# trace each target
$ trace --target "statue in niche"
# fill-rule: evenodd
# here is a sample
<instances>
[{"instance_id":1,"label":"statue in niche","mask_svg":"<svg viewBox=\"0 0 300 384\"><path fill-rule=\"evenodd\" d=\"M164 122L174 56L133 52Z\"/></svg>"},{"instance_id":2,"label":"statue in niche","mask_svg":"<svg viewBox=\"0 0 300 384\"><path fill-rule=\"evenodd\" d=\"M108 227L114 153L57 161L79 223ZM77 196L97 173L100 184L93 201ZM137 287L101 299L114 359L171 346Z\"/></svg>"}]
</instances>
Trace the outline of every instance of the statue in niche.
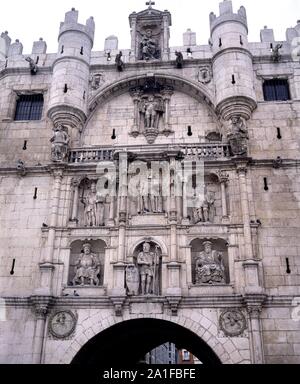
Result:
<instances>
[{"instance_id":1,"label":"statue in niche","mask_svg":"<svg viewBox=\"0 0 300 384\"><path fill-rule=\"evenodd\" d=\"M150 198L151 212L154 213L163 213L162 202L161 185L160 181L160 177L159 175L153 176L152 172L149 177L151 181Z\"/></svg>"},{"instance_id":2,"label":"statue in niche","mask_svg":"<svg viewBox=\"0 0 300 384\"><path fill-rule=\"evenodd\" d=\"M67 130L63 125L59 125L58 127L54 129L54 136L52 137L50 141L52 144L51 157L52 155L52 161L57 162L63 162L67 160L68 148L70 140Z\"/></svg>"},{"instance_id":3,"label":"statue in niche","mask_svg":"<svg viewBox=\"0 0 300 384\"><path fill-rule=\"evenodd\" d=\"M99 286L100 281L98 277L100 273L100 263L97 256L91 252L91 244L87 243L83 245L83 252L80 257L75 267L75 276L73 280L73 286L79 285L83 286L86 285L95 286Z\"/></svg>"},{"instance_id":4,"label":"statue in niche","mask_svg":"<svg viewBox=\"0 0 300 384\"><path fill-rule=\"evenodd\" d=\"M122 62L122 58L123 54L121 50L119 53L119 54L116 55L116 57L115 61L118 71L123 71L124 67L125 66L123 60Z\"/></svg>"},{"instance_id":5,"label":"statue in niche","mask_svg":"<svg viewBox=\"0 0 300 384\"><path fill-rule=\"evenodd\" d=\"M38 71L38 67L37 65L32 58L28 57L25 59L29 64L30 70L32 75L36 75Z\"/></svg>"},{"instance_id":6,"label":"statue in niche","mask_svg":"<svg viewBox=\"0 0 300 384\"><path fill-rule=\"evenodd\" d=\"M200 254L196 261L196 265L195 269L196 275L196 284L225 284L226 282L225 273L225 269L223 261L223 256L221 252L216 251L212 249L212 243L209 241L203 243L204 247L204 251L199 253Z\"/></svg>"},{"instance_id":7,"label":"statue in niche","mask_svg":"<svg viewBox=\"0 0 300 384\"><path fill-rule=\"evenodd\" d=\"M144 35L142 36L141 45L141 60L147 60L145 61L159 59L159 57L160 53L158 48L157 43L153 37L152 29L148 29Z\"/></svg>"},{"instance_id":8,"label":"statue in niche","mask_svg":"<svg viewBox=\"0 0 300 384\"><path fill-rule=\"evenodd\" d=\"M178 69L182 69L183 67L183 54L179 51L175 51L176 59L176 66Z\"/></svg>"},{"instance_id":9,"label":"statue in niche","mask_svg":"<svg viewBox=\"0 0 300 384\"><path fill-rule=\"evenodd\" d=\"M164 108L161 102L161 100L157 100L153 95L150 95L147 99L143 99L140 104L140 111L144 116L144 125L145 129L149 128L153 128L158 129L160 115L164 112Z\"/></svg>"},{"instance_id":10,"label":"statue in niche","mask_svg":"<svg viewBox=\"0 0 300 384\"><path fill-rule=\"evenodd\" d=\"M137 184L138 196L138 202L137 206L138 208L137 210L139 215L146 214L144 213L149 213L149 185L148 176L146 175L141 175L141 173Z\"/></svg>"},{"instance_id":11,"label":"statue in niche","mask_svg":"<svg viewBox=\"0 0 300 384\"><path fill-rule=\"evenodd\" d=\"M87 194L83 197L81 201L84 206L84 210L85 226L90 227L95 227L104 226L104 197L98 196L96 186L96 182L92 182L90 189Z\"/></svg>"},{"instance_id":12,"label":"statue in niche","mask_svg":"<svg viewBox=\"0 0 300 384\"><path fill-rule=\"evenodd\" d=\"M214 221L215 213L215 193L207 191L206 191L203 203L202 204L199 208L194 208L193 212L194 220L195 224L202 222L204 223L207 222L211 223Z\"/></svg>"},{"instance_id":13,"label":"statue in niche","mask_svg":"<svg viewBox=\"0 0 300 384\"><path fill-rule=\"evenodd\" d=\"M137 265L139 269L140 283L140 289L141 295L158 295L159 289L159 263L160 259L159 255L158 246L155 247L155 252L151 252L151 246L149 242L145 242L143 245L143 251L138 254L137 261Z\"/></svg>"},{"instance_id":14,"label":"statue in niche","mask_svg":"<svg viewBox=\"0 0 300 384\"><path fill-rule=\"evenodd\" d=\"M139 294L140 278L139 271L137 267L133 264L129 264L126 268L126 284L127 292L128 296L136 296Z\"/></svg>"},{"instance_id":15,"label":"statue in niche","mask_svg":"<svg viewBox=\"0 0 300 384\"><path fill-rule=\"evenodd\" d=\"M242 117L238 116L234 116L231 120L232 127L231 132L228 136L228 139L231 146L231 150L233 155L236 156L243 156L247 155L247 140L249 139L248 132L245 120Z\"/></svg>"}]
</instances>

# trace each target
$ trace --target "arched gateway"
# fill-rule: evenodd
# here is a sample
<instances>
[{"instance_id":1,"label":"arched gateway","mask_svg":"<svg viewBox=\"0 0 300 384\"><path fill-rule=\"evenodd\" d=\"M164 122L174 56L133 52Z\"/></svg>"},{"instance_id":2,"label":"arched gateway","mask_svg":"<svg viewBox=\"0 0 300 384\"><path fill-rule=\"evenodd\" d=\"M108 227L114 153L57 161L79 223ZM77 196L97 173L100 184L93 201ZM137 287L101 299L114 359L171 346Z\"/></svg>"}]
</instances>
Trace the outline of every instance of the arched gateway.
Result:
<instances>
[{"instance_id":1,"label":"arched gateway","mask_svg":"<svg viewBox=\"0 0 300 384\"><path fill-rule=\"evenodd\" d=\"M72 364L99 364L104 365L135 364L142 360L146 354L155 348L167 342L171 342L175 344L178 349L187 349L197 357L203 364L210 365L217 365L222 364L220 360L212 349L197 335L191 331L177 324L163 320L157 319L145 318L126 321L113 326L105 330L94 337L83 346L73 359Z\"/></svg>"}]
</instances>

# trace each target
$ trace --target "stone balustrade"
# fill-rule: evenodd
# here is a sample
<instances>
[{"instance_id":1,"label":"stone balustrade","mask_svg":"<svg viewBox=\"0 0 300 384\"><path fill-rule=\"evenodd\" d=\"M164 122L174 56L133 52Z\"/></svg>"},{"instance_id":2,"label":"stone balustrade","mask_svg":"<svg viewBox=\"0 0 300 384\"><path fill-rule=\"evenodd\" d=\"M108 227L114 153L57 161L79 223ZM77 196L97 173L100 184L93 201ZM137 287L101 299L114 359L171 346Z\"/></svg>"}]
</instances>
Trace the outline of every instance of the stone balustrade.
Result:
<instances>
[{"instance_id":1,"label":"stone balustrade","mask_svg":"<svg viewBox=\"0 0 300 384\"><path fill-rule=\"evenodd\" d=\"M178 148L186 157L195 156L202 159L212 160L215 159L230 158L230 146L227 144L221 144L205 144L187 145L183 145ZM90 148L72 149L69 154L69 163L96 163L100 161L112 161L114 158L114 154L119 148L103 147L98 148ZM131 153L140 152L142 148L140 147L131 147L131 146L125 149L123 147L122 150L130 151ZM165 146L156 145L152 152L161 151L167 147Z\"/></svg>"}]
</instances>

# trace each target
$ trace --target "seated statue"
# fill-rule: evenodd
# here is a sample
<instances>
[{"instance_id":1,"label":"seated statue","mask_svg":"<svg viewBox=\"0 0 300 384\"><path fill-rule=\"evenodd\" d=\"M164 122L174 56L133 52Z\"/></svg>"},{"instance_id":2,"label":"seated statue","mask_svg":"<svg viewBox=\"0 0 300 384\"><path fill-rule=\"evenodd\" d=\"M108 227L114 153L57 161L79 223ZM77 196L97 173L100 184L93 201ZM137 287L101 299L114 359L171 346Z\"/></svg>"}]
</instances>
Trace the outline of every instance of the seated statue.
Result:
<instances>
[{"instance_id":1,"label":"seated statue","mask_svg":"<svg viewBox=\"0 0 300 384\"><path fill-rule=\"evenodd\" d=\"M212 250L212 243L208 241L204 243L204 251L199 253L201 255L197 258L195 272L196 270L196 284L226 284L225 272L225 268L223 262L222 253L214 250Z\"/></svg>"},{"instance_id":2,"label":"seated statue","mask_svg":"<svg viewBox=\"0 0 300 384\"><path fill-rule=\"evenodd\" d=\"M94 285L99 286L100 281L98 277L100 273L100 264L96 255L91 252L91 245L88 243L83 245L83 253L80 257L75 267L75 276L73 280L73 286L78 285L78 281L81 286L87 285L94 286ZM86 284L86 280L89 282Z\"/></svg>"}]
</instances>

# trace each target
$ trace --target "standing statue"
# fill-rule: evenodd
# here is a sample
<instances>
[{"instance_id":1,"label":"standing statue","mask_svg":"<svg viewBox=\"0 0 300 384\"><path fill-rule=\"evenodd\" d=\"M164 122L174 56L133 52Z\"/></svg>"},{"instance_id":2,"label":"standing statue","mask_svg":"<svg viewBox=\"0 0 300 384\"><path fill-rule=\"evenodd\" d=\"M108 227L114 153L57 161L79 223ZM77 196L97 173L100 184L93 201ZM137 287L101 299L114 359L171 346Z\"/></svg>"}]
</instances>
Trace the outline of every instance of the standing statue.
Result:
<instances>
[{"instance_id":1,"label":"standing statue","mask_svg":"<svg viewBox=\"0 0 300 384\"><path fill-rule=\"evenodd\" d=\"M151 212L154 213L162 213L163 209L162 208L162 200L161 191L160 178L159 174L154 177L152 175L150 176L151 182L150 196Z\"/></svg>"},{"instance_id":2,"label":"standing statue","mask_svg":"<svg viewBox=\"0 0 300 384\"><path fill-rule=\"evenodd\" d=\"M137 184L138 196L138 201L137 208L138 214L150 213L149 212L149 186L148 177L145 175L140 174L140 176Z\"/></svg>"},{"instance_id":3,"label":"standing statue","mask_svg":"<svg viewBox=\"0 0 300 384\"><path fill-rule=\"evenodd\" d=\"M175 51L176 59L176 66L178 69L182 69L183 67L183 54L179 51Z\"/></svg>"},{"instance_id":4,"label":"standing statue","mask_svg":"<svg viewBox=\"0 0 300 384\"><path fill-rule=\"evenodd\" d=\"M148 29L142 39L141 44L141 59L146 61L156 59L160 58L159 57L159 51L157 48L157 44L155 40L152 36L152 30Z\"/></svg>"},{"instance_id":5,"label":"standing statue","mask_svg":"<svg viewBox=\"0 0 300 384\"><path fill-rule=\"evenodd\" d=\"M205 196L205 197L202 209L203 209L203 216L204 222L213 222L215 214L215 206L214 208L215 200L215 194L212 192L207 192Z\"/></svg>"},{"instance_id":6,"label":"standing statue","mask_svg":"<svg viewBox=\"0 0 300 384\"><path fill-rule=\"evenodd\" d=\"M206 192L205 195L204 200L202 204L199 208L194 208L193 213L194 220L195 224L202 222L208 222L212 223L214 221L215 213L215 194L212 192Z\"/></svg>"},{"instance_id":7,"label":"standing statue","mask_svg":"<svg viewBox=\"0 0 300 384\"><path fill-rule=\"evenodd\" d=\"M195 270L196 274L196 284L226 284L225 272L225 268L223 262L223 258L222 253L214 250L212 250L212 243L209 241L204 242L204 251L200 252L200 256L197 258Z\"/></svg>"},{"instance_id":8,"label":"standing statue","mask_svg":"<svg viewBox=\"0 0 300 384\"><path fill-rule=\"evenodd\" d=\"M118 71L123 71L124 67L125 66L123 60L122 62L122 57L123 55L121 50L119 53L119 54L116 55L116 57L115 61Z\"/></svg>"},{"instance_id":9,"label":"standing statue","mask_svg":"<svg viewBox=\"0 0 300 384\"><path fill-rule=\"evenodd\" d=\"M144 123L145 129L150 128L158 129L159 122L159 118L160 116L164 111L163 105L160 102L156 101L153 95L150 95L147 100L143 100L141 103L140 108L141 113L144 115Z\"/></svg>"},{"instance_id":10,"label":"standing statue","mask_svg":"<svg viewBox=\"0 0 300 384\"><path fill-rule=\"evenodd\" d=\"M25 59L28 63L29 61L30 70L32 75L36 75L38 71L38 67L37 65L32 58L28 57Z\"/></svg>"},{"instance_id":11,"label":"standing statue","mask_svg":"<svg viewBox=\"0 0 300 384\"><path fill-rule=\"evenodd\" d=\"M86 196L81 199L82 203L84 204L85 226L90 227L95 227L104 226L104 198L98 196L96 188L96 183L92 181L91 187L89 191Z\"/></svg>"},{"instance_id":12,"label":"standing statue","mask_svg":"<svg viewBox=\"0 0 300 384\"><path fill-rule=\"evenodd\" d=\"M129 264L126 268L126 284L127 292L128 296L137 296L139 293L140 280L139 271L137 267L133 264Z\"/></svg>"},{"instance_id":13,"label":"standing statue","mask_svg":"<svg viewBox=\"0 0 300 384\"><path fill-rule=\"evenodd\" d=\"M137 264L139 268L140 280L140 287L141 295L148 295L152 294L157 295L159 294L159 261L158 246L156 246L155 252L151 252L150 249L151 248L150 243L146 242L143 245L143 251L138 254L137 260Z\"/></svg>"},{"instance_id":14,"label":"standing statue","mask_svg":"<svg viewBox=\"0 0 300 384\"><path fill-rule=\"evenodd\" d=\"M73 286L78 285L78 281L81 286L87 285L94 286L94 285L99 286L100 281L98 277L100 273L100 263L96 255L91 252L91 244L87 243L83 245L83 252L80 257L75 267L75 276L73 280ZM86 285L86 278L89 281Z\"/></svg>"},{"instance_id":15,"label":"standing statue","mask_svg":"<svg viewBox=\"0 0 300 384\"><path fill-rule=\"evenodd\" d=\"M64 126L60 125L58 127L54 129L54 135L51 139L50 141L52 144L52 149L51 153L52 157L52 161L57 162L63 162L67 160L68 148L69 143L70 139L67 130Z\"/></svg>"}]
</instances>

